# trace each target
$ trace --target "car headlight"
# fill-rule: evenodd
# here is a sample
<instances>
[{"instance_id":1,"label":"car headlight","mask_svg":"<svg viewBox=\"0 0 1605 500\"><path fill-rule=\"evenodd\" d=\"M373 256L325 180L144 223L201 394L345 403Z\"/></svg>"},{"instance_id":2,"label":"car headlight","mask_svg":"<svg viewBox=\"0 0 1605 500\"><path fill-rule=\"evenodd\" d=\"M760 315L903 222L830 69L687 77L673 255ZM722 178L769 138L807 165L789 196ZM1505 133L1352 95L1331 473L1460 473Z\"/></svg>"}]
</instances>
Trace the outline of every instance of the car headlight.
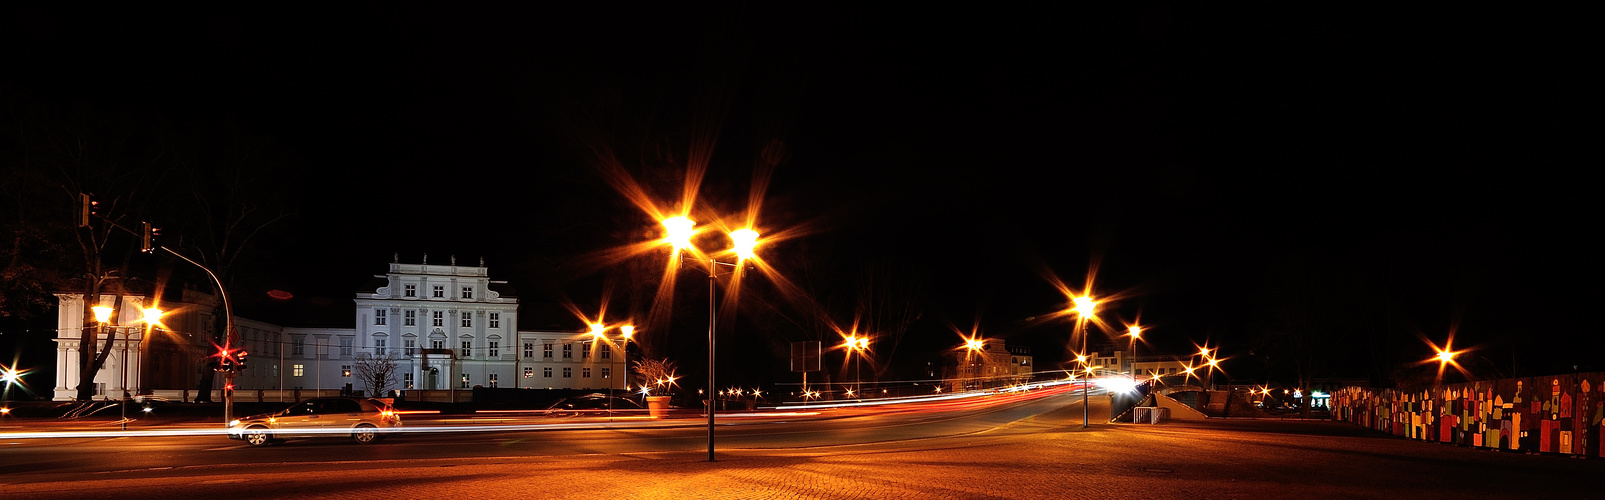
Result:
<instances>
[{"instance_id":1,"label":"car headlight","mask_svg":"<svg viewBox=\"0 0 1605 500\"><path fill-rule=\"evenodd\" d=\"M237 419L230 421L228 425L230 427L234 427L239 425L241 421Z\"/></svg>"}]
</instances>

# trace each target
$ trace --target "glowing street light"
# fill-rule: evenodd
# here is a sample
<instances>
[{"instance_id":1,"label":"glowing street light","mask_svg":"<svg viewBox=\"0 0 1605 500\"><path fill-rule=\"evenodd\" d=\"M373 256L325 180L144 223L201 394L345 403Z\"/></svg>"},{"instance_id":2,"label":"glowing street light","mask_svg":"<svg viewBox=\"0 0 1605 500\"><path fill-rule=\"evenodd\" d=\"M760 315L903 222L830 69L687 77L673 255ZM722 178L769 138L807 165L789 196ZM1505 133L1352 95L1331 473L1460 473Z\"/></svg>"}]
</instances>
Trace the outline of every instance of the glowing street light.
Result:
<instances>
[{"instance_id":1,"label":"glowing street light","mask_svg":"<svg viewBox=\"0 0 1605 500\"><path fill-rule=\"evenodd\" d=\"M861 390L861 363L864 352L868 350L869 340L868 336L862 336L850 335L845 340L844 346L848 351L849 356L858 355L853 357L855 368L855 387Z\"/></svg>"},{"instance_id":2,"label":"glowing street light","mask_svg":"<svg viewBox=\"0 0 1605 500\"><path fill-rule=\"evenodd\" d=\"M1077 361L1086 366L1087 338L1085 331L1085 323L1093 318L1097 302L1088 296L1084 295L1072 299L1075 306L1073 311L1077 314L1076 327L1083 341L1081 350L1082 354L1078 354ZM1083 428L1088 428L1088 411L1087 404L1089 400L1088 384L1083 382Z\"/></svg>"},{"instance_id":3,"label":"glowing street light","mask_svg":"<svg viewBox=\"0 0 1605 500\"><path fill-rule=\"evenodd\" d=\"M733 248L729 251L737 256L736 262L720 262L713 252L704 252L707 266L705 270L709 280L708 367L708 392L706 401L708 408L708 461L715 461L715 440L716 402L713 392L716 386L716 336L716 309L715 300L716 280L720 266L739 270L743 261L755 258L759 234L751 228L740 228L727 234L733 244ZM660 221L666 230L663 241L673 246L675 251L682 259L689 258L686 253L680 252L693 248L691 240L696 233L695 222L684 216L676 216Z\"/></svg>"}]
</instances>

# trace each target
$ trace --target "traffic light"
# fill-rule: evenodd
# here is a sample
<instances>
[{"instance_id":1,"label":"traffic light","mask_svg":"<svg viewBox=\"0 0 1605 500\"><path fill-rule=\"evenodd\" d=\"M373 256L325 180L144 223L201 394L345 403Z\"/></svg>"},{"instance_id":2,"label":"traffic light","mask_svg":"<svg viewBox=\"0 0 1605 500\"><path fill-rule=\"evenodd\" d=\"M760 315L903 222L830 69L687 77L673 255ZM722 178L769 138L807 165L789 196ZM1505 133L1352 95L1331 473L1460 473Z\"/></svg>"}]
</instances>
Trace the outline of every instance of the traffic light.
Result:
<instances>
[{"instance_id":1,"label":"traffic light","mask_svg":"<svg viewBox=\"0 0 1605 500\"><path fill-rule=\"evenodd\" d=\"M246 368L248 352L243 349L239 349L234 357L235 357L235 364L236 370L240 370L242 371Z\"/></svg>"},{"instance_id":2,"label":"traffic light","mask_svg":"<svg viewBox=\"0 0 1605 500\"><path fill-rule=\"evenodd\" d=\"M97 204L90 195L80 193L79 222L79 227L89 227L91 216L95 215L95 211Z\"/></svg>"},{"instance_id":3,"label":"traffic light","mask_svg":"<svg viewBox=\"0 0 1605 500\"><path fill-rule=\"evenodd\" d=\"M154 234L154 230L150 222L142 222L142 239L141 252L148 253L152 252L152 241Z\"/></svg>"}]
</instances>

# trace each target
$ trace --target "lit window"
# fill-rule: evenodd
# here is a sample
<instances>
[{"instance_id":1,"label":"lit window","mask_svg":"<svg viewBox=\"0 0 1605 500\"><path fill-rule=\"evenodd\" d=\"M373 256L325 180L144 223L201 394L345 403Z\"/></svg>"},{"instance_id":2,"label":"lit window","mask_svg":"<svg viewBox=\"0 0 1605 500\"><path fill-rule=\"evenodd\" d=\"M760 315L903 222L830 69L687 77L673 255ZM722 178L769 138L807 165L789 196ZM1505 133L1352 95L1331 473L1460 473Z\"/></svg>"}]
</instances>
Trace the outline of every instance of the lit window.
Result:
<instances>
[{"instance_id":1,"label":"lit window","mask_svg":"<svg viewBox=\"0 0 1605 500\"><path fill-rule=\"evenodd\" d=\"M351 376L352 369L350 365L342 365L341 369L342 371L342 377L350 378Z\"/></svg>"},{"instance_id":2,"label":"lit window","mask_svg":"<svg viewBox=\"0 0 1605 500\"><path fill-rule=\"evenodd\" d=\"M296 377L300 377L304 376L304 365L300 364L296 364L292 366L292 375Z\"/></svg>"}]
</instances>

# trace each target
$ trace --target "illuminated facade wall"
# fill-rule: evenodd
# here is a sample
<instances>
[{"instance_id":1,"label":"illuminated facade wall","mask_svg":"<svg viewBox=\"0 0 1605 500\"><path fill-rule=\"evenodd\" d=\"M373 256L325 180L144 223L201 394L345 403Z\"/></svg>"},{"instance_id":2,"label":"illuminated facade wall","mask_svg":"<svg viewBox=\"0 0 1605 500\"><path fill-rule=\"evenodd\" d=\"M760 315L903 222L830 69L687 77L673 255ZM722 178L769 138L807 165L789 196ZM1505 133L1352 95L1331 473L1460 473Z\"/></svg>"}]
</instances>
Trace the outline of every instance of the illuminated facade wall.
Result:
<instances>
[{"instance_id":1,"label":"illuminated facade wall","mask_svg":"<svg viewBox=\"0 0 1605 500\"><path fill-rule=\"evenodd\" d=\"M1439 386L1431 389L1411 391L1349 387L1335 391L1331 396L1332 418L1408 438L1478 447L1596 457L1605 456L1601 449L1602 420L1605 416L1605 399L1601 393L1605 372L1554 376L1494 380Z\"/></svg>"},{"instance_id":2,"label":"illuminated facade wall","mask_svg":"<svg viewBox=\"0 0 1605 500\"><path fill-rule=\"evenodd\" d=\"M355 297L355 328L285 327L237 317L234 323L243 348L250 352L248 367L235 377L235 391L337 389L368 390L354 371L359 356L392 356L399 368L393 389L457 390L484 387L580 389L626 388L628 368L622 345L614 335L597 340L584 332L518 331L518 302L505 282L490 280L485 266L457 266L454 260L448 265L390 263L388 274L378 276ZM209 339L214 297L186 290L182 302L162 304L164 329L153 332L147 342L138 328L116 328L114 351L95 378L99 397L122 397L122 371L128 370L128 391L133 394L193 394L200 381L198 370L215 350ZM78 354L84 306L81 295L59 294L57 376L54 399L67 401L76 397ZM127 296L117 325L135 325L145 297ZM213 382L213 389L222 388L223 376ZM124 361L125 336L129 361ZM111 295L102 298L110 306Z\"/></svg>"}]
</instances>

